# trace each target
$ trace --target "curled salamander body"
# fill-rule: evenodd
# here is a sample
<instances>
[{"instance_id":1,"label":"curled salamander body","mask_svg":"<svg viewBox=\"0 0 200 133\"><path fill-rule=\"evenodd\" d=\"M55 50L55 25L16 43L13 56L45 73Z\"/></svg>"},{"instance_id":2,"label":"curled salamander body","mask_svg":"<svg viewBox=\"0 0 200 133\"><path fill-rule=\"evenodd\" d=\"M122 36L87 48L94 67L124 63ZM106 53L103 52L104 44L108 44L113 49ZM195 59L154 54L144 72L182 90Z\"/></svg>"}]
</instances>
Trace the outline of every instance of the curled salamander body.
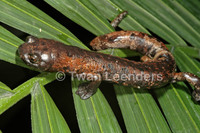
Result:
<instances>
[{"instance_id":1,"label":"curled salamander body","mask_svg":"<svg viewBox=\"0 0 200 133\"><path fill-rule=\"evenodd\" d=\"M133 50L145 55L141 58L141 62L137 62L126 59L113 56L96 52L81 49L77 47L64 45L64 44L53 40L45 39L39 39L35 37L28 37L27 41L19 47L18 51L21 58L26 64L34 67L39 69L43 71L55 72L60 71L70 74L74 76L78 76L78 74L84 74L87 76L84 78L92 82L80 84L76 93L83 99L86 99L93 95L98 87L102 81L108 81L112 82L126 86L132 86L136 88L158 88L164 86L169 83L173 83L179 81L187 81L192 84L195 88L192 95L196 101L200 101L200 78L193 74L185 72L176 73L175 70L176 64L173 56L168 50L166 46L160 41L155 38L143 33L135 31L118 31L103 35L95 38L90 44L93 48L97 50L101 50L109 48L125 48ZM117 18L116 21L120 21Z\"/></svg>"}]
</instances>

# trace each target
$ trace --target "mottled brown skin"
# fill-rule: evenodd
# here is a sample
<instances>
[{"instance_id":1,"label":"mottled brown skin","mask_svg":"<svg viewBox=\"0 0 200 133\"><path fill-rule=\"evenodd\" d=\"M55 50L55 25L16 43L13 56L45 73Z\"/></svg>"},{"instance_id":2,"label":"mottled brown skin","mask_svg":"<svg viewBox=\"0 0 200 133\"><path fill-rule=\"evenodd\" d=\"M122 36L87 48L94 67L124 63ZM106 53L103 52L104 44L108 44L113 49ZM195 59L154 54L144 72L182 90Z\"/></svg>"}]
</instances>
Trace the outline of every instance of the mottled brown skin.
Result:
<instances>
[{"instance_id":1,"label":"mottled brown skin","mask_svg":"<svg viewBox=\"0 0 200 133\"><path fill-rule=\"evenodd\" d=\"M67 73L73 72L77 74L83 73L96 75L100 74L102 79L101 80L113 82L122 84L127 86L129 85L140 88L148 88L164 86L161 84L166 84L169 82L171 75L170 75L173 71L173 69L168 69L169 71L162 72L163 66L170 67L170 63L169 63L164 60L153 61L147 62L137 62L105 54L89 51L72 46L68 46L56 41L47 39L39 39L34 37L34 42L30 43L26 43L22 44L19 48L20 57L24 60L26 64L34 67L39 69L43 71L55 72L60 71ZM166 78L160 82L156 82L151 83L142 79L141 83L135 80L128 80L128 79L124 81L116 79L112 79L113 75L129 74L133 74L137 75L142 74L143 71L145 75L146 74L152 75L163 74ZM34 61L31 62L33 55L37 57L36 62ZM47 57L48 58L45 60L41 58ZM174 63L172 59L171 64ZM156 66L161 66L161 67L154 67Z\"/></svg>"},{"instance_id":2,"label":"mottled brown skin","mask_svg":"<svg viewBox=\"0 0 200 133\"><path fill-rule=\"evenodd\" d=\"M95 38L90 44L93 48L97 50L101 50L109 48L127 48L138 52L145 55L141 58L142 62L137 62L105 54L89 51L72 46L68 46L56 41L47 39L40 39L33 37L29 37L26 42L19 47L19 54L21 58L26 64L34 67L39 69L43 71L56 72L61 71L70 74L88 74L92 74L95 78L91 79L89 83L84 83L80 85L76 93L83 99L86 99L93 95L98 87L102 81L107 81L119 84L126 86L132 86L136 88L158 88L164 86L169 83L173 82L182 81L187 81L192 84L195 88L193 96L196 101L200 101L200 78L190 73L175 73L176 64L173 56L168 50L164 44L155 38L143 33L135 31L118 31L103 35ZM117 22L120 19L116 19ZM129 77L126 75L132 75ZM123 77L124 77L119 79L118 77Z\"/></svg>"},{"instance_id":3,"label":"mottled brown skin","mask_svg":"<svg viewBox=\"0 0 200 133\"><path fill-rule=\"evenodd\" d=\"M164 44L155 38L150 36L147 34L136 31L116 31L118 32L114 32L94 38L90 44L95 50L101 50L109 48L125 48L133 50L138 52L144 55L141 59L143 62L135 62L131 65L134 71L136 75L139 69L139 73L143 72L144 74L153 75L162 75L162 80L157 81L157 80L151 81L153 80L147 81L143 80L140 82L136 81L132 81L128 84L132 85L133 87L142 88L158 88L163 86L167 84L168 83L174 83L180 81L186 81L193 85L195 89L192 94L193 98L197 101L200 101L200 78L197 76L191 73L185 72L176 73L175 71L176 65L173 55L172 55ZM128 71L132 73L133 71Z\"/></svg>"},{"instance_id":4,"label":"mottled brown skin","mask_svg":"<svg viewBox=\"0 0 200 133\"><path fill-rule=\"evenodd\" d=\"M171 81L175 70L176 65L175 64L174 58L163 43L152 37L144 33L139 32L135 31L118 31L116 32L111 33L101 36L97 37L89 44L96 50L101 50L109 48L127 48L138 52L146 56L142 56L143 62L138 62L130 61L126 62L120 61L116 61L119 63L115 64L116 69L118 64L121 68L128 68L128 72L123 72L123 71L120 73L120 70L115 71L115 73L118 72L119 74L134 74L138 75L142 73L146 74L147 75L162 75L162 80L158 82L154 76L154 81L145 81L144 79L141 81L131 81L123 82L123 85L130 85L139 88L158 88L165 85Z\"/></svg>"}]
</instances>

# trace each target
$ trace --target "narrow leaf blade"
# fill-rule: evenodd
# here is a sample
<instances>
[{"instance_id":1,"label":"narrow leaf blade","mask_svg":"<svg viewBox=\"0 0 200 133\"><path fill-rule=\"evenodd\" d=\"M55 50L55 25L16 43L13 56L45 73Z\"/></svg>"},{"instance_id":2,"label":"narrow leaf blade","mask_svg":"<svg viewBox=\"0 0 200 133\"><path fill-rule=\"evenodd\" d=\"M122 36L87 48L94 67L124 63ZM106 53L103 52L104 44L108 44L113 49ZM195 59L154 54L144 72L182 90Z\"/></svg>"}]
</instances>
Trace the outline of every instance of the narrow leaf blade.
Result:
<instances>
[{"instance_id":1,"label":"narrow leaf blade","mask_svg":"<svg viewBox=\"0 0 200 133\"><path fill-rule=\"evenodd\" d=\"M91 32L97 35L101 35L105 33L110 33L108 32L114 31L113 27L111 26L105 18L101 16L101 14L97 12L97 10L90 1L86 0L77 0L73 1L69 0L56 0L58 1L50 0L44 0L53 7L55 8L67 17L85 28Z\"/></svg>"},{"instance_id":2,"label":"narrow leaf blade","mask_svg":"<svg viewBox=\"0 0 200 133\"><path fill-rule=\"evenodd\" d=\"M6 85L4 83L0 82L0 99L3 98L12 96L14 94L12 90Z\"/></svg>"},{"instance_id":3,"label":"narrow leaf blade","mask_svg":"<svg viewBox=\"0 0 200 133\"><path fill-rule=\"evenodd\" d=\"M66 44L70 45L72 44L79 47L86 48L73 34L64 27L50 17L46 14L28 2L26 1L22 1L18 0L14 1L10 0L1 0L0 3L0 8L3 10L0 10L1 15L0 20L0 21L27 33L42 38L48 38L52 39L57 40ZM3 11L7 10L6 11L6 12Z\"/></svg>"},{"instance_id":4,"label":"narrow leaf blade","mask_svg":"<svg viewBox=\"0 0 200 133\"><path fill-rule=\"evenodd\" d=\"M30 94L32 86L33 87L35 83L35 82L42 81L40 82L44 85L51 82L55 79L55 75L54 73L48 74L45 73L41 74L25 82L13 90L13 91L15 94L10 97L6 98L0 99L0 114L1 114L15 104L29 94Z\"/></svg>"},{"instance_id":5,"label":"narrow leaf blade","mask_svg":"<svg viewBox=\"0 0 200 133\"><path fill-rule=\"evenodd\" d=\"M70 133L69 127L68 126L63 117L59 111L55 104L47 92L44 87L37 82L36 82L31 93L31 108L32 126L32 130L34 133L38 133L38 132L42 133L53 132L66 133Z\"/></svg>"},{"instance_id":6,"label":"narrow leaf blade","mask_svg":"<svg viewBox=\"0 0 200 133\"><path fill-rule=\"evenodd\" d=\"M75 94L76 89L77 91L78 85L81 83L76 80L75 80L72 82L73 94L77 116L79 127L81 132L113 132L120 133L121 131L120 127L108 103L102 93L98 89L97 93L90 98L86 100L81 100L79 96Z\"/></svg>"},{"instance_id":7,"label":"narrow leaf blade","mask_svg":"<svg viewBox=\"0 0 200 133\"><path fill-rule=\"evenodd\" d=\"M153 133L158 132L162 132L169 133L171 132L161 112L156 103L149 92L150 91L144 90L139 90L135 88L126 87L120 86L115 85L115 90L119 104L125 122L126 128L128 132L142 132L140 133L149 132ZM142 127L144 128L139 128Z\"/></svg>"}]
</instances>

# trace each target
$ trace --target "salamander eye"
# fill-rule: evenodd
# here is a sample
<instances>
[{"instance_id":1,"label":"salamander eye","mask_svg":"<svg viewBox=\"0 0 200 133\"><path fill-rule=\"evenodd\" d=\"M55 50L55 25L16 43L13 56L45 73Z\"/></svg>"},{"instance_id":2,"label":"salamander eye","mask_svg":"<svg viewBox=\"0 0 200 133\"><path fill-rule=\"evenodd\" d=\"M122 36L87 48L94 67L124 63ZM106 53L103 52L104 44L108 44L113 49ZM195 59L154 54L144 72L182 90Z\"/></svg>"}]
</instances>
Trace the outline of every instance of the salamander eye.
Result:
<instances>
[{"instance_id":1,"label":"salamander eye","mask_svg":"<svg viewBox=\"0 0 200 133\"><path fill-rule=\"evenodd\" d=\"M36 42L37 38L33 36L28 36L26 39L26 43L32 43Z\"/></svg>"},{"instance_id":2,"label":"salamander eye","mask_svg":"<svg viewBox=\"0 0 200 133\"><path fill-rule=\"evenodd\" d=\"M28 58L31 63L35 64L39 62L39 57L37 55L33 54L29 54Z\"/></svg>"}]
</instances>

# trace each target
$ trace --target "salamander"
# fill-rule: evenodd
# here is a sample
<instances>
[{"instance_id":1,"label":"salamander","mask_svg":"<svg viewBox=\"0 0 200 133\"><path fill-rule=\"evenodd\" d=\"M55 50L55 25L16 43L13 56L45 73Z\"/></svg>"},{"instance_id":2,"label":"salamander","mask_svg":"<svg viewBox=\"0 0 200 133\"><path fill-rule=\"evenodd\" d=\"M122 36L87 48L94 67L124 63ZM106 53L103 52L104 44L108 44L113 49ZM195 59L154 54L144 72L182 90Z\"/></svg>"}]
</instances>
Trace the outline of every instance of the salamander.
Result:
<instances>
[{"instance_id":1,"label":"salamander","mask_svg":"<svg viewBox=\"0 0 200 133\"><path fill-rule=\"evenodd\" d=\"M138 62L114 56L93 51L84 50L74 46L69 46L57 41L43 38L37 38L30 35L25 43L19 46L18 51L21 58L27 65L37 68L42 71L55 72L61 71L67 74L77 77L81 75L85 75L85 79L89 81L84 83L80 84L76 93L83 99L87 99L93 95L102 81L106 81L124 85L125 86L131 86L135 88L144 88L148 89L155 88L159 88L168 84L169 83L174 83L180 81L186 81L193 85L195 89L192 94L193 98L197 101L200 101L200 78L192 73L185 72L181 72L177 73L175 70L176 68L176 64L174 58L172 54L163 43L156 38L144 33L136 31L117 31L100 36L99 36L92 40L90 44L94 50L101 50L111 48L124 48L139 52L143 55L140 62ZM112 27L116 27L122 19L128 12L124 12L111 22Z\"/></svg>"}]
</instances>

